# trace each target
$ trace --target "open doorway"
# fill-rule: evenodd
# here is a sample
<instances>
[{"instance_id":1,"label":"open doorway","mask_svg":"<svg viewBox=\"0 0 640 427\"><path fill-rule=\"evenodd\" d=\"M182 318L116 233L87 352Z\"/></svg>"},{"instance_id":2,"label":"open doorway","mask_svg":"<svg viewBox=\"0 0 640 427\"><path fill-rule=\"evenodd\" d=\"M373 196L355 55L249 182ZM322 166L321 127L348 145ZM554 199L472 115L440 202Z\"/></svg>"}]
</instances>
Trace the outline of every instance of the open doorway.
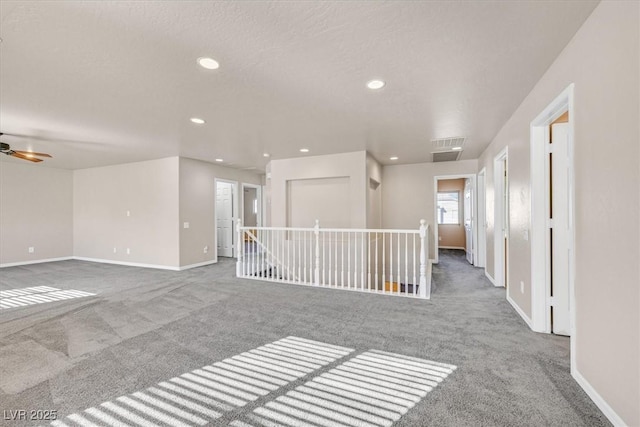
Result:
<instances>
[{"instance_id":1,"label":"open doorway","mask_svg":"<svg viewBox=\"0 0 640 427\"><path fill-rule=\"evenodd\" d=\"M474 266L477 262L477 243L476 208L476 176L471 174L463 175L439 176L434 177L434 195L435 217L434 237L435 245L434 263L438 263L439 249L454 249L464 251L467 261Z\"/></svg>"},{"instance_id":2,"label":"open doorway","mask_svg":"<svg viewBox=\"0 0 640 427\"><path fill-rule=\"evenodd\" d=\"M509 195L508 172L508 151L506 147L494 158L494 252L494 282L495 286L508 287L508 281L509 225Z\"/></svg>"},{"instance_id":3,"label":"open doorway","mask_svg":"<svg viewBox=\"0 0 640 427\"><path fill-rule=\"evenodd\" d=\"M242 214L243 226L250 227L258 227L262 225L261 186L257 185L242 183Z\"/></svg>"},{"instance_id":4,"label":"open doorway","mask_svg":"<svg viewBox=\"0 0 640 427\"><path fill-rule=\"evenodd\" d=\"M573 151L573 85L571 85L552 102L531 124L531 142L532 228L531 233L532 265L539 268L532 268L532 328L537 331L575 337L575 322L573 273L574 263L573 244L574 240ZM573 360L575 352L574 339L571 339L571 355Z\"/></svg>"},{"instance_id":5,"label":"open doorway","mask_svg":"<svg viewBox=\"0 0 640 427\"><path fill-rule=\"evenodd\" d=\"M216 203L215 216L216 230L217 252L217 257L235 257L235 246L234 242L235 238L235 223L234 218L238 210L237 182L216 179Z\"/></svg>"}]
</instances>

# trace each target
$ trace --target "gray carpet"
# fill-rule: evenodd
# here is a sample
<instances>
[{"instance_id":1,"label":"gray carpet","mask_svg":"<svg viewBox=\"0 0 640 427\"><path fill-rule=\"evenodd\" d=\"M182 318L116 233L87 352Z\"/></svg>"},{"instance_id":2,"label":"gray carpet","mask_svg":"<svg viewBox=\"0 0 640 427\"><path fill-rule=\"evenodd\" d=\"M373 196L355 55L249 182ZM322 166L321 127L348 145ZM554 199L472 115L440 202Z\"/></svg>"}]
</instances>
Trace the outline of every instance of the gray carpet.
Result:
<instances>
[{"instance_id":1,"label":"gray carpet","mask_svg":"<svg viewBox=\"0 0 640 427\"><path fill-rule=\"evenodd\" d=\"M531 332L505 299L505 290L493 287L484 276L483 270L470 267L462 252L443 250L432 276L437 287L429 301L235 279L233 261L181 272L174 272L70 261L0 269L0 290L44 286L85 291L98 295L0 311L0 412L20 410L58 410L59 419L145 388L292 335L355 350L348 357L331 361L314 373L291 380L274 392L238 409L228 411L209 425L227 425L235 420L248 421L247 414L349 359L374 349L458 366L452 373L396 422L394 426L421 426L610 425L569 374L569 339ZM39 425L43 422L0 420L0 425Z\"/></svg>"}]
</instances>

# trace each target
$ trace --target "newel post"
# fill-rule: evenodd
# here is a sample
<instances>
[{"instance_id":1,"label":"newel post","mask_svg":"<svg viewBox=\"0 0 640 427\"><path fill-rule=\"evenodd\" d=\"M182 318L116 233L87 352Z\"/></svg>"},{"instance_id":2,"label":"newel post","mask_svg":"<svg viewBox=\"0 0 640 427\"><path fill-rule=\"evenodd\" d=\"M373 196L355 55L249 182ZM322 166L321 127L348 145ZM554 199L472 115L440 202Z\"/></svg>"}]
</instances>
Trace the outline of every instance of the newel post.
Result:
<instances>
[{"instance_id":1,"label":"newel post","mask_svg":"<svg viewBox=\"0 0 640 427\"><path fill-rule=\"evenodd\" d=\"M425 246L426 242L426 233L427 231L426 220L422 219L420 222L419 234L420 238L420 256L419 260L420 264L419 294L419 298L427 298L427 280L426 273L427 269L426 262L426 250Z\"/></svg>"},{"instance_id":2,"label":"newel post","mask_svg":"<svg viewBox=\"0 0 640 427\"><path fill-rule=\"evenodd\" d=\"M316 286L320 286L320 247L319 242L320 228L319 221L320 220L316 219L314 228L315 242L315 259L314 278L314 282Z\"/></svg>"},{"instance_id":3,"label":"newel post","mask_svg":"<svg viewBox=\"0 0 640 427\"><path fill-rule=\"evenodd\" d=\"M244 246L242 225L242 221L239 217L237 220L236 232L237 231L236 247L237 253L236 274L237 278L242 276L242 269Z\"/></svg>"}]
</instances>

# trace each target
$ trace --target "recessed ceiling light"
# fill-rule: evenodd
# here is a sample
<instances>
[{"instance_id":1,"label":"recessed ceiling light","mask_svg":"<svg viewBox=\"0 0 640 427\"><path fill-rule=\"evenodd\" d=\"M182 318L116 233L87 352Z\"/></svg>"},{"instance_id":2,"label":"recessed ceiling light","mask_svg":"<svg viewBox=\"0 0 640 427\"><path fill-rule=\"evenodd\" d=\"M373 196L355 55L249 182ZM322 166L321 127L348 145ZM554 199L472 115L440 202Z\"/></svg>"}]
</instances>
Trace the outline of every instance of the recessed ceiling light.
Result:
<instances>
[{"instance_id":1,"label":"recessed ceiling light","mask_svg":"<svg viewBox=\"0 0 640 427\"><path fill-rule=\"evenodd\" d=\"M393 160L395 160L393 161L398 160L398 157L397 156L393 156L388 159Z\"/></svg>"},{"instance_id":2,"label":"recessed ceiling light","mask_svg":"<svg viewBox=\"0 0 640 427\"><path fill-rule=\"evenodd\" d=\"M205 122L205 120L196 117L192 117L191 119L190 117L190 121L196 124L204 124Z\"/></svg>"},{"instance_id":3,"label":"recessed ceiling light","mask_svg":"<svg viewBox=\"0 0 640 427\"><path fill-rule=\"evenodd\" d=\"M218 69L220 65L217 61L211 58L207 57L201 57L197 59L198 64L203 68L211 70Z\"/></svg>"},{"instance_id":4,"label":"recessed ceiling light","mask_svg":"<svg viewBox=\"0 0 640 427\"><path fill-rule=\"evenodd\" d=\"M376 90L383 88L385 86L385 82L381 80L372 80L368 82L367 81L367 86L369 89Z\"/></svg>"},{"instance_id":5,"label":"recessed ceiling light","mask_svg":"<svg viewBox=\"0 0 640 427\"><path fill-rule=\"evenodd\" d=\"M267 158L270 157L270 154L268 153L265 153L264 152L263 157Z\"/></svg>"},{"instance_id":6,"label":"recessed ceiling light","mask_svg":"<svg viewBox=\"0 0 640 427\"><path fill-rule=\"evenodd\" d=\"M305 153L309 152L309 149L307 148L303 148L299 150L300 152Z\"/></svg>"},{"instance_id":7,"label":"recessed ceiling light","mask_svg":"<svg viewBox=\"0 0 640 427\"><path fill-rule=\"evenodd\" d=\"M451 150L459 151L462 150L462 147L456 146L458 147L452 147Z\"/></svg>"},{"instance_id":8,"label":"recessed ceiling light","mask_svg":"<svg viewBox=\"0 0 640 427\"><path fill-rule=\"evenodd\" d=\"M223 162L224 160L220 158L216 158L215 161L218 162Z\"/></svg>"}]
</instances>

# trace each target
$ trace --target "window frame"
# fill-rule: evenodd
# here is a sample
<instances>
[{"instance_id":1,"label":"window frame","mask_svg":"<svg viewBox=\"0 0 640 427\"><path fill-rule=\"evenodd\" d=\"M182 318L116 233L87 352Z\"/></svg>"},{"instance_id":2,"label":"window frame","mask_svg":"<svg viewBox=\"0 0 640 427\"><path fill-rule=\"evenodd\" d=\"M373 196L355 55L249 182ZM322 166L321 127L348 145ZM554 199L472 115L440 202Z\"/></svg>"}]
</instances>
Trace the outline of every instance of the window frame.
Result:
<instances>
[{"instance_id":1,"label":"window frame","mask_svg":"<svg viewBox=\"0 0 640 427\"><path fill-rule=\"evenodd\" d=\"M444 190L442 191L437 191L436 200L437 204L436 208L438 212L437 218L436 219L437 225L453 225L460 226L462 223L461 219L461 215L462 211L461 206L460 190ZM458 208L457 206L457 215L456 222L444 222L444 217L440 211L440 200L438 200L440 194L456 194ZM443 222L439 222L442 216Z\"/></svg>"}]
</instances>

